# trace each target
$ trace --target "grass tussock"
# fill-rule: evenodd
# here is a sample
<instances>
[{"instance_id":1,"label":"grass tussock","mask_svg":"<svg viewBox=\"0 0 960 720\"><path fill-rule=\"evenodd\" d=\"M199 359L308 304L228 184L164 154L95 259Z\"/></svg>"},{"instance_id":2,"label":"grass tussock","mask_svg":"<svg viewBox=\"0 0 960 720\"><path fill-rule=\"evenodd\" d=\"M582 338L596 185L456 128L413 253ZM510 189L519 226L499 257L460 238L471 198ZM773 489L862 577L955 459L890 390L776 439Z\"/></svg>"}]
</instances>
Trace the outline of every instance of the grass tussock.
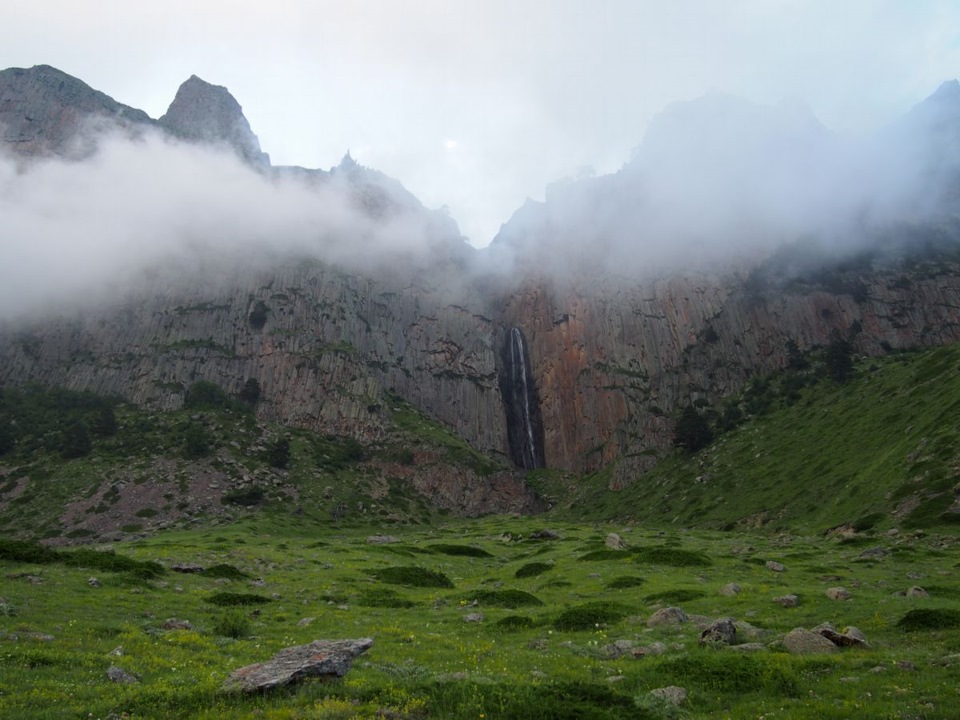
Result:
<instances>
[{"instance_id":1,"label":"grass tussock","mask_svg":"<svg viewBox=\"0 0 960 720\"><path fill-rule=\"evenodd\" d=\"M444 573L416 566L396 566L369 571L371 575L382 582L420 588L455 588L454 584Z\"/></svg>"}]
</instances>

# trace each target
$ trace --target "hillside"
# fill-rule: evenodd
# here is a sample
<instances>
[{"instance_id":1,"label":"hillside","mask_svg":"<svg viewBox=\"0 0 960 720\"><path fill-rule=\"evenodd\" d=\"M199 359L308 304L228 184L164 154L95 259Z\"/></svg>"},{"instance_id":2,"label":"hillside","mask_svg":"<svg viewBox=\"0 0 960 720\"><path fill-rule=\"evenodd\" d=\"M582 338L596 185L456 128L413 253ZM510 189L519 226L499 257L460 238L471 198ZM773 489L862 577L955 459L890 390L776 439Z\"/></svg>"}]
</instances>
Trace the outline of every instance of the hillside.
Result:
<instances>
[{"instance_id":1,"label":"hillside","mask_svg":"<svg viewBox=\"0 0 960 720\"><path fill-rule=\"evenodd\" d=\"M719 435L712 444L693 454L679 449L643 476L631 478L616 492L609 488L624 479L615 467L571 484L544 471L535 486L552 502L559 517L637 522L643 524L804 533L915 530L955 533L960 526L960 434L955 421L960 409L960 344L933 350L859 359L849 380L840 384L825 376L822 357L814 357L811 368L784 372L753 382L744 395L732 397L714 408L700 408L718 426L734 407L736 417L753 415L743 424Z\"/></svg>"}]
</instances>

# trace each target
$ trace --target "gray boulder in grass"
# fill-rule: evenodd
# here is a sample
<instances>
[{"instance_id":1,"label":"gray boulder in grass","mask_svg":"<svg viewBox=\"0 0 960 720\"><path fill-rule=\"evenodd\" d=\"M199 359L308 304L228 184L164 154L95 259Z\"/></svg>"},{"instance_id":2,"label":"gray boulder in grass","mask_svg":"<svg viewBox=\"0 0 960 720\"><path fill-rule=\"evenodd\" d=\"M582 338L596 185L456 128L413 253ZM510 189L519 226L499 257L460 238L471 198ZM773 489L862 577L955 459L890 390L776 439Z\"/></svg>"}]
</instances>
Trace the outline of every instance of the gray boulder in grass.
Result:
<instances>
[{"instance_id":1,"label":"gray boulder in grass","mask_svg":"<svg viewBox=\"0 0 960 720\"><path fill-rule=\"evenodd\" d=\"M235 670L224 682L222 688L227 691L252 693L262 692L301 681L309 677L326 676L342 677L350 670L353 661L373 645L373 638L329 641L320 640L304 645L284 648L266 662L252 664Z\"/></svg>"}]
</instances>

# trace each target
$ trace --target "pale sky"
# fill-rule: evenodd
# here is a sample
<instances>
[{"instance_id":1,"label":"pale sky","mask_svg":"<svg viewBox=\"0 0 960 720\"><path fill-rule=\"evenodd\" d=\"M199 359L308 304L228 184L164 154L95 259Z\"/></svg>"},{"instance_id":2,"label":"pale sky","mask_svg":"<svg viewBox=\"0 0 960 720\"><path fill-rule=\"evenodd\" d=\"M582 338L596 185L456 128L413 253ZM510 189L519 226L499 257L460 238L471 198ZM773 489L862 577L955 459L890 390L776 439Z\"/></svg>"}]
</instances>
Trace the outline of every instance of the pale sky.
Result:
<instances>
[{"instance_id":1,"label":"pale sky","mask_svg":"<svg viewBox=\"0 0 960 720\"><path fill-rule=\"evenodd\" d=\"M542 199L546 184L593 167L598 174L616 171L641 141L649 121L668 104L719 90L763 103L803 100L827 127L845 133L868 133L897 117L960 72L960 2L949 0L306 0L170 0L152 4L123 0L3 0L0 10L0 68L51 64L119 100L159 118L183 81L193 74L232 91L273 163L329 168L349 149L356 160L398 179L430 208L445 205L473 244L483 247L526 198Z\"/></svg>"}]
</instances>

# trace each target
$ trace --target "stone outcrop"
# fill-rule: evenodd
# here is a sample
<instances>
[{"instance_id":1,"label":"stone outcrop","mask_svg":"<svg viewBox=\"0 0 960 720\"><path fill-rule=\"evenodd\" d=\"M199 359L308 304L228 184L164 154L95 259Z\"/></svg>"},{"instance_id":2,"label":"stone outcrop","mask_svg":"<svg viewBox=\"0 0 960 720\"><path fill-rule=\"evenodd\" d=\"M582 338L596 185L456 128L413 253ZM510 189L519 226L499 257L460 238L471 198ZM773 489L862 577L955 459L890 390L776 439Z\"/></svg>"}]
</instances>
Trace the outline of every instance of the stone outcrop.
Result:
<instances>
[{"instance_id":1,"label":"stone outcrop","mask_svg":"<svg viewBox=\"0 0 960 720\"><path fill-rule=\"evenodd\" d=\"M262 692L301 681L307 678L320 676L341 677L349 671L354 660L374 645L371 637L362 639L330 641L320 640L304 645L285 648L268 661L243 667L233 671L223 684L225 691L249 693Z\"/></svg>"},{"instance_id":2,"label":"stone outcrop","mask_svg":"<svg viewBox=\"0 0 960 720\"><path fill-rule=\"evenodd\" d=\"M175 98L165 114L158 121L159 125L176 137L194 142L209 144L226 144L244 160L254 166L266 168L270 165L269 156L262 152L258 141L242 111L241 106L225 87L213 85L193 75L179 87Z\"/></svg>"}]
</instances>

